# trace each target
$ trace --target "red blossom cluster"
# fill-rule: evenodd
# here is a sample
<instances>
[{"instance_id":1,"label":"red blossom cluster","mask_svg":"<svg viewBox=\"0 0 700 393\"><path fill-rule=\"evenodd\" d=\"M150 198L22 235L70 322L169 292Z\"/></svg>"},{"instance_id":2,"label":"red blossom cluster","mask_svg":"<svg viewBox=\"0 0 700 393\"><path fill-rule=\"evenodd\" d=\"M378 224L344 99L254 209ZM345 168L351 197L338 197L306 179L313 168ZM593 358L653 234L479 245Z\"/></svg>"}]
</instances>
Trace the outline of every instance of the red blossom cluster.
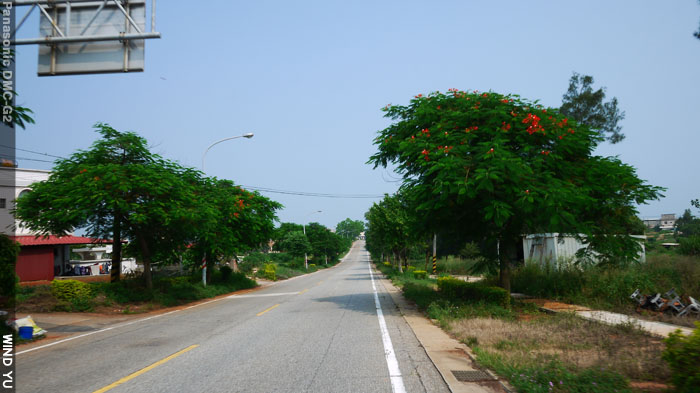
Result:
<instances>
[{"instance_id":1,"label":"red blossom cluster","mask_svg":"<svg viewBox=\"0 0 700 393\"><path fill-rule=\"evenodd\" d=\"M504 121L502 122L502 126L501 128L504 132L510 130L511 126L510 124L506 124L506 122Z\"/></svg>"},{"instance_id":2,"label":"red blossom cluster","mask_svg":"<svg viewBox=\"0 0 700 393\"><path fill-rule=\"evenodd\" d=\"M424 151L420 152L423 154L425 161L430 161L429 155L429 151L428 151L425 149L422 150Z\"/></svg>"},{"instance_id":3,"label":"red blossom cluster","mask_svg":"<svg viewBox=\"0 0 700 393\"><path fill-rule=\"evenodd\" d=\"M422 133L427 137L430 137L430 133L429 129L422 129L421 132Z\"/></svg>"},{"instance_id":4,"label":"red blossom cluster","mask_svg":"<svg viewBox=\"0 0 700 393\"><path fill-rule=\"evenodd\" d=\"M537 116L531 113L527 113L529 114L523 119L522 123L529 124L531 125L527 128L527 132L531 135L535 133L540 131L544 133L544 129L539 123L541 119Z\"/></svg>"},{"instance_id":5,"label":"red blossom cluster","mask_svg":"<svg viewBox=\"0 0 700 393\"><path fill-rule=\"evenodd\" d=\"M422 96L422 94L417 94L419 95L414 96L414 98L421 98Z\"/></svg>"},{"instance_id":6,"label":"red blossom cluster","mask_svg":"<svg viewBox=\"0 0 700 393\"><path fill-rule=\"evenodd\" d=\"M494 148L490 148L489 152L488 150L487 153L488 154L490 154L494 152Z\"/></svg>"},{"instance_id":7,"label":"red blossom cluster","mask_svg":"<svg viewBox=\"0 0 700 393\"><path fill-rule=\"evenodd\" d=\"M470 126L472 127L465 128L465 132L468 133L471 131L473 131L478 130L478 126Z\"/></svg>"},{"instance_id":8,"label":"red blossom cluster","mask_svg":"<svg viewBox=\"0 0 700 393\"><path fill-rule=\"evenodd\" d=\"M542 150L541 153L543 155L549 155L551 152L550 151Z\"/></svg>"}]
</instances>

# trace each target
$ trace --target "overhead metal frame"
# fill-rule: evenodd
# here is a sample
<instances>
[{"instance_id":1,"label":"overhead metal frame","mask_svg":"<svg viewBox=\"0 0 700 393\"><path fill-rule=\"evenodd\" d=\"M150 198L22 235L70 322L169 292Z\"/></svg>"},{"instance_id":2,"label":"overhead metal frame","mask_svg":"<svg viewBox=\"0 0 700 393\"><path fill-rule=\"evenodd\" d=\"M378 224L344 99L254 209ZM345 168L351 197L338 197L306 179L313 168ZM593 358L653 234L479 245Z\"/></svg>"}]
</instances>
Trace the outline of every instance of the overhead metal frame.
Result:
<instances>
[{"instance_id":1,"label":"overhead metal frame","mask_svg":"<svg viewBox=\"0 0 700 393\"><path fill-rule=\"evenodd\" d=\"M123 5L128 5L128 0L104 0L100 2L93 0L14 0L13 6L32 6L22 18L16 27L12 37L11 44L16 45L45 44L74 43L104 41L118 41L125 42L131 40L161 38L160 33L155 31L156 21L156 0L151 0L151 32L144 32L131 17ZM131 33L126 31L116 35L85 35L85 33L108 3L113 3L125 17L128 22L127 27L131 26L137 33ZM37 38L21 39L14 39L15 34L37 6L44 17L52 24L55 35ZM72 5L80 3L90 3L97 4L101 3L90 21L78 35L71 36L70 25L70 16ZM65 33L46 10L58 4L66 4L66 20Z\"/></svg>"}]
</instances>

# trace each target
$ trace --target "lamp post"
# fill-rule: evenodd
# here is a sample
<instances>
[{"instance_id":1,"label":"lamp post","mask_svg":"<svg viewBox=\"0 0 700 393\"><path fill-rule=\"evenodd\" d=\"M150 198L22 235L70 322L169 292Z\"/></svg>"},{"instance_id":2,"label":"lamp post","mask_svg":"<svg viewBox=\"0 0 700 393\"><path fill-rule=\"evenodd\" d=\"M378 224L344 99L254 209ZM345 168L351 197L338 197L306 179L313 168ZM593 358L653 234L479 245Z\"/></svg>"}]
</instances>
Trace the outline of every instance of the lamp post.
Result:
<instances>
[{"instance_id":1,"label":"lamp post","mask_svg":"<svg viewBox=\"0 0 700 393\"><path fill-rule=\"evenodd\" d=\"M222 142L243 137L249 139L255 135L252 133L246 133L246 134L230 137L225 138L217 141L208 146L204 152L202 156L202 163L201 168L203 173L205 170L205 158L208 151L214 146ZM206 270L207 272L206 263L206 250L202 263L202 281L204 286L206 286Z\"/></svg>"},{"instance_id":2,"label":"lamp post","mask_svg":"<svg viewBox=\"0 0 700 393\"><path fill-rule=\"evenodd\" d=\"M205 157L208 151L214 146L222 142L243 137L243 138L247 138L249 139L253 137L255 135L252 133L247 133L242 135L225 138L215 142L210 145L204 152L202 156L202 172L204 172L205 168Z\"/></svg>"},{"instance_id":3,"label":"lamp post","mask_svg":"<svg viewBox=\"0 0 700 393\"><path fill-rule=\"evenodd\" d=\"M305 269L308 270L308 256L306 252L305 253ZM322 213L321 209L317 211L314 211L306 215L308 216L305 217L308 217L316 213ZM303 231L304 235L306 235L305 228L305 222L303 225Z\"/></svg>"}]
</instances>

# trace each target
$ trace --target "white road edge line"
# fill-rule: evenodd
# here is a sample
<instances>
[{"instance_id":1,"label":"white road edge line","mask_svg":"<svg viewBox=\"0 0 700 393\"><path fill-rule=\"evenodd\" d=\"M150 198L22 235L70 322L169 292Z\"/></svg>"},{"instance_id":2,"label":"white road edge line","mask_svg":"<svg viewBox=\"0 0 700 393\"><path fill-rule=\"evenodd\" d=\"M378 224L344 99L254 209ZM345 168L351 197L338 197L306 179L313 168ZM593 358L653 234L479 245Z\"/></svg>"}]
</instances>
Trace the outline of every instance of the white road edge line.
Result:
<instances>
[{"instance_id":1,"label":"white road edge line","mask_svg":"<svg viewBox=\"0 0 700 393\"><path fill-rule=\"evenodd\" d=\"M406 392L396 356L393 347L380 303L372 271L371 264L368 259L368 264L369 272L372 284L375 303L378 318L385 352L385 356L389 372L393 393L404 393Z\"/></svg>"}]
</instances>

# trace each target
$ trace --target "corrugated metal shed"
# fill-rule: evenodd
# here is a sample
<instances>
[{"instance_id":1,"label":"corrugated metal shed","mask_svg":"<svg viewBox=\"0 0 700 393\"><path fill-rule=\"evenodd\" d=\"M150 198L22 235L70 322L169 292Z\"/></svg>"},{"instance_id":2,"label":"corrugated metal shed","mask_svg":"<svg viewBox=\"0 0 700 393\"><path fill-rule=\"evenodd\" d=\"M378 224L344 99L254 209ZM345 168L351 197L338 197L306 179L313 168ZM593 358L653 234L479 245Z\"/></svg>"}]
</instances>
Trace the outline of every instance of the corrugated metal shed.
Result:
<instances>
[{"instance_id":1,"label":"corrugated metal shed","mask_svg":"<svg viewBox=\"0 0 700 393\"><path fill-rule=\"evenodd\" d=\"M575 261L575 253L586 246L573 236L556 233L542 233L540 234L531 234L523 237L523 248L524 258L526 262L537 263L542 266L548 265L556 267ZM643 240L644 236L631 235L632 237L639 238L642 248L640 256L640 261L645 261L645 250Z\"/></svg>"}]
</instances>

